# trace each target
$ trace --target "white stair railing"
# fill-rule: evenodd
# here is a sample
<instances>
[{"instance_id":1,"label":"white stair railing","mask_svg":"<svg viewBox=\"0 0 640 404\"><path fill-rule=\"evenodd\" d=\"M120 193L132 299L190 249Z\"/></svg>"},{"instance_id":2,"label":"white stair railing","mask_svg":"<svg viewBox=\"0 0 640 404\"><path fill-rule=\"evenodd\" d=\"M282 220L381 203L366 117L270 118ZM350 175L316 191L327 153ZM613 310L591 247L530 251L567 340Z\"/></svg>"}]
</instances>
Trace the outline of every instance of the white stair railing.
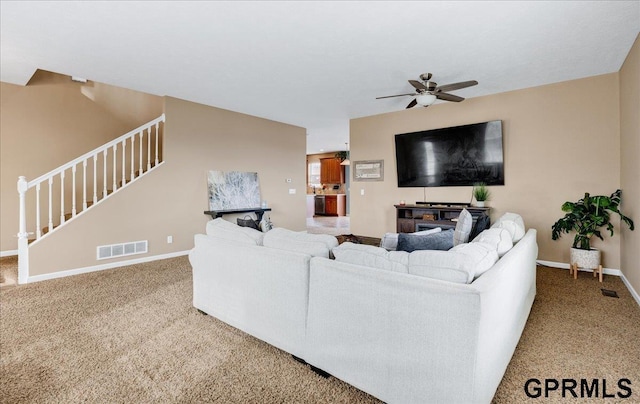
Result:
<instances>
[{"instance_id":1,"label":"white stair railing","mask_svg":"<svg viewBox=\"0 0 640 404\"><path fill-rule=\"evenodd\" d=\"M19 195L19 210L18 257L19 262L18 277L19 284L26 283L28 278L28 257L29 235L33 234L36 242L85 211L161 163L159 152L159 129L165 118L164 114L159 117L31 181L27 181L24 176L19 177L17 186ZM46 203L46 228L42 229L41 190L43 186L47 188L48 197ZM54 216L54 193L58 194L55 182L59 182L60 210L59 221ZM33 215L28 214L27 201L30 189L34 189L35 205ZM28 219L35 221L35 232L27 232ZM71 170L71 186L65 186L65 174ZM77 176L81 177L82 187L76 187ZM65 206L65 196L70 197L70 207ZM88 198L87 189L92 189L94 193ZM99 186L102 186L101 199L98 192ZM102 166L100 171L98 162L102 158ZM137 158L135 153L136 145L139 150ZM76 201L81 201L81 210ZM127 143L131 152L127 154ZM146 142L146 153L142 152ZM136 135L140 140L137 145ZM120 144L121 153L117 152ZM121 170L119 178L117 170ZM152 150L152 142L155 146ZM135 167L139 167L137 173ZM80 164L82 169L78 170Z\"/></svg>"}]
</instances>

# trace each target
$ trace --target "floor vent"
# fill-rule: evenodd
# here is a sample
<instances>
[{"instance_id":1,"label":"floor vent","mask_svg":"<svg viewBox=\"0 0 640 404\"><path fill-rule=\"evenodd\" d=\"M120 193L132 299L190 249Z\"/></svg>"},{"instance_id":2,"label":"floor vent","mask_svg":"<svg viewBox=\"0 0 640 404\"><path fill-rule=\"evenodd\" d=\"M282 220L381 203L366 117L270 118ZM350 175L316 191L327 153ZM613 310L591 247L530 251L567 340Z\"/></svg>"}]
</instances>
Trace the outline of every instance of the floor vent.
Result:
<instances>
[{"instance_id":1,"label":"floor vent","mask_svg":"<svg viewBox=\"0 0 640 404\"><path fill-rule=\"evenodd\" d=\"M603 295L609 297L619 298L619 297L616 291L604 289L601 289Z\"/></svg>"},{"instance_id":2,"label":"floor vent","mask_svg":"<svg viewBox=\"0 0 640 404\"><path fill-rule=\"evenodd\" d=\"M116 244L111 245L99 246L97 248L97 260L101 260L106 259L132 255L146 253L148 252L148 240L143 240L145 241L140 241Z\"/></svg>"}]
</instances>

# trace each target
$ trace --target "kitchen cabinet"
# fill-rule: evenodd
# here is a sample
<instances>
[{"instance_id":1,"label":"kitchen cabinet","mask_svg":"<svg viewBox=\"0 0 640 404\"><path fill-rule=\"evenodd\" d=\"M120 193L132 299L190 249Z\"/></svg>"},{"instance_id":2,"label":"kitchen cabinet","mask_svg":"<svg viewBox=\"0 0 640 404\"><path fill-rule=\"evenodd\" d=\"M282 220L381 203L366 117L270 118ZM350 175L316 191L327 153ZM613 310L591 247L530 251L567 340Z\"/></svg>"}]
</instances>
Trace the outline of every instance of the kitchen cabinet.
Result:
<instances>
[{"instance_id":1,"label":"kitchen cabinet","mask_svg":"<svg viewBox=\"0 0 640 404\"><path fill-rule=\"evenodd\" d=\"M346 194L337 194L335 195L324 195L325 203L324 215L331 216L346 216Z\"/></svg>"},{"instance_id":2,"label":"kitchen cabinet","mask_svg":"<svg viewBox=\"0 0 640 404\"><path fill-rule=\"evenodd\" d=\"M320 182L323 184L339 184L344 183L344 175L345 173L344 166L340 165L340 160L335 158L323 158L319 160L321 165L320 176Z\"/></svg>"}]
</instances>

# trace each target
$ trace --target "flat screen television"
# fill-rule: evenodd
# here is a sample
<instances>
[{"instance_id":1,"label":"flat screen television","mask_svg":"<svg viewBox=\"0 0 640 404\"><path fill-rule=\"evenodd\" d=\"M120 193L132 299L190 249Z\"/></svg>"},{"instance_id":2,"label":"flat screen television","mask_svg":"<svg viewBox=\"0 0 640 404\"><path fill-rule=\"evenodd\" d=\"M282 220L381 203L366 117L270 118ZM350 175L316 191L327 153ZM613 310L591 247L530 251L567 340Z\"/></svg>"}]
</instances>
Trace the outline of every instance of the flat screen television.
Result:
<instances>
[{"instance_id":1,"label":"flat screen television","mask_svg":"<svg viewBox=\"0 0 640 404\"><path fill-rule=\"evenodd\" d=\"M488 185L504 185L503 140L501 120L395 135L396 159L398 187L469 186L482 181Z\"/></svg>"}]
</instances>

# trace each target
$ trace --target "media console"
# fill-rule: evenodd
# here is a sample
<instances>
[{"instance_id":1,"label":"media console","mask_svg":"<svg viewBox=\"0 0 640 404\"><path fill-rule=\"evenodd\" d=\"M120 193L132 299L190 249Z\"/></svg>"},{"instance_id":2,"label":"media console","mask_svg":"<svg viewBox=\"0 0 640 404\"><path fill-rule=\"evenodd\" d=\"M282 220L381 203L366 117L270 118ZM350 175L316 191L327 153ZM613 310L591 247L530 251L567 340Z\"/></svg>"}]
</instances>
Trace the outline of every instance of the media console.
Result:
<instances>
[{"instance_id":1,"label":"media console","mask_svg":"<svg viewBox=\"0 0 640 404\"><path fill-rule=\"evenodd\" d=\"M440 227L444 230L452 228L455 228L457 219L460 213L463 209L467 209L471 214L475 223L478 217L484 214L489 215L491 208L485 207L473 207L466 203L432 202L419 202L413 205L406 204L402 205L394 205L396 209L397 233L411 233L417 231Z\"/></svg>"}]
</instances>

